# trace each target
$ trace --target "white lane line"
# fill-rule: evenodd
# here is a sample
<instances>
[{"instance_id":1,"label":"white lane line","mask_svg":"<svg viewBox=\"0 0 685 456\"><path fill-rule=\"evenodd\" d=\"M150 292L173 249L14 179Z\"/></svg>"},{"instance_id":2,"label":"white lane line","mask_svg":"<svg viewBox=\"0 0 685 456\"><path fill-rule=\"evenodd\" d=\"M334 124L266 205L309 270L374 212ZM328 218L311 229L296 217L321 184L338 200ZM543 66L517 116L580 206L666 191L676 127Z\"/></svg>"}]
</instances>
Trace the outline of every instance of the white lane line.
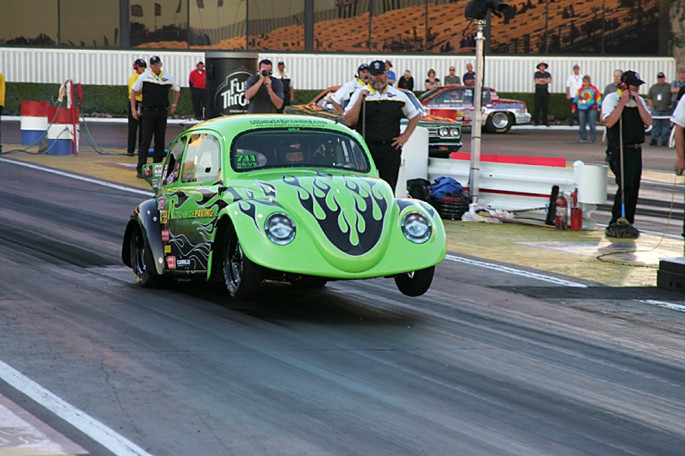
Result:
<instances>
[{"instance_id":1,"label":"white lane line","mask_svg":"<svg viewBox=\"0 0 685 456\"><path fill-rule=\"evenodd\" d=\"M685 305L678 304L661 301L653 300L635 300L638 302L656 306L664 308L681 312L685 312Z\"/></svg>"},{"instance_id":2,"label":"white lane line","mask_svg":"<svg viewBox=\"0 0 685 456\"><path fill-rule=\"evenodd\" d=\"M62 171L48 168L41 166L29 163L18 161L0 158L0 161L26 167L29 168L46 172L65 177L114 189L147 196L152 196L153 192L138 189L118 184L112 183Z\"/></svg>"},{"instance_id":3,"label":"white lane line","mask_svg":"<svg viewBox=\"0 0 685 456\"><path fill-rule=\"evenodd\" d=\"M492 263L475 260L448 254L445 258L449 260L488 269L541 281L569 287L587 288L587 285L558 278L542 274L532 272Z\"/></svg>"},{"instance_id":4,"label":"white lane line","mask_svg":"<svg viewBox=\"0 0 685 456\"><path fill-rule=\"evenodd\" d=\"M117 455L126 456L150 456L152 455L90 416L76 408L7 364L0 360L0 378L11 386L82 432L101 445Z\"/></svg>"}]
</instances>

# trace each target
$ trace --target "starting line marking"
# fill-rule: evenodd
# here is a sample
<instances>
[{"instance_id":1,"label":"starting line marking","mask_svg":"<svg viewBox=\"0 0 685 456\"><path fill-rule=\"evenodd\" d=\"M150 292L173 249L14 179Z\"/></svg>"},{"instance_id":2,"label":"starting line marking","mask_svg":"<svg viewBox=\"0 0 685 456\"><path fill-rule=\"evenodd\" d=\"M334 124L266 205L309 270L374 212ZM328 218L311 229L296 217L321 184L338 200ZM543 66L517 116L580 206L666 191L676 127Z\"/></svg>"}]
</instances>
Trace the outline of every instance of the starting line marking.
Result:
<instances>
[{"instance_id":1,"label":"starting line marking","mask_svg":"<svg viewBox=\"0 0 685 456\"><path fill-rule=\"evenodd\" d=\"M151 456L150 454L130 441L87 414L76 408L7 364L0 360L0 378L11 386L82 432L104 447L108 449L117 455L126 456Z\"/></svg>"}]
</instances>

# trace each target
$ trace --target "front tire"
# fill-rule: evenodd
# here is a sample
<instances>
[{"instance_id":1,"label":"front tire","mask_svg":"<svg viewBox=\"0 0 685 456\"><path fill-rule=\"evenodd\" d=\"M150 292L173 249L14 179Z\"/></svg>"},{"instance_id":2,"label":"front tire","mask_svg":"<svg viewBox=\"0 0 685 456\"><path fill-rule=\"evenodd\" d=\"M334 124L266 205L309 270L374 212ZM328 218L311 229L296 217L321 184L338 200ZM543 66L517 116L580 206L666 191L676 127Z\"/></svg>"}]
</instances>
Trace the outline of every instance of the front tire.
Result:
<instances>
[{"instance_id":1,"label":"front tire","mask_svg":"<svg viewBox=\"0 0 685 456\"><path fill-rule=\"evenodd\" d=\"M159 287L162 283L162 278L154 273L154 268L151 254L147 248L142 231L137 227L131 234L129 246L130 251L131 267L137 281L142 287L149 288Z\"/></svg>"},{"instance_id":2,"label":"front tire","mask_svg":"<svg viewBox=\"0 0 685 456\"><path fill-rule=\"evenodd\" d=\"M485 131L492 133L498 133L503 134L508 132L511 128L513 124L513 120L511 115L506 112L498 112L491 113L488 117L485 127Z\"/></svg>"},{"instance_id":3,"label":"front tire","mask_svg":"<svg viewBox=\"0 0 685 456\"><path fill-rule=\"evenodd\" d=\"M420 296L426 292L430 287L434 274L435 267L431 265L431 267L424 269L396 275L394 278L397 288L405 295L412 297Z\"/></svg>"},{"instance_id":4,"label":"front tire","mask_svg":"<svg viewBox=\"0 0 685 456\"><path fill-rule=\"evenodd\" d=\"M227 290L230 296L235 299L252 299L256 294L263 277L263 272L261 267L250 260L244 253L236 233L233 227L230 227L224 246L223 261L223 274Z\"/></svg>"}]
</instances>

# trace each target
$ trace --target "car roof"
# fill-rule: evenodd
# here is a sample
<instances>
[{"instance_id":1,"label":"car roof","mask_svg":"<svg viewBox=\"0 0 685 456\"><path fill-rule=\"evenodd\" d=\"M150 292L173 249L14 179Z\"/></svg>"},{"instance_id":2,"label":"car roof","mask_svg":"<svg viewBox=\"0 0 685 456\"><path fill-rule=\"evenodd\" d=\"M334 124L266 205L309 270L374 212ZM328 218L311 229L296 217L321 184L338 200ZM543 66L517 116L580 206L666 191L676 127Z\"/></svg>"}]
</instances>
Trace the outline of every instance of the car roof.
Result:
<instances>
[{"instance_id":1,"label":"car roof","mask_svg":"<svg viewBox=\"0 0 685 456\"><path fill-rule=\"evenodd\" d=\"M241 114L237 115L227 115L211 119L196 125L188 129L187 132L202 131L212 130L225 136L234 136L244 131L262 128L291 128L295 127L306 128L322 128L330 130L336 130L348 133L352 130L343 124L330 119L314 116L291 114Z\"/></svg>"}]
</instances>

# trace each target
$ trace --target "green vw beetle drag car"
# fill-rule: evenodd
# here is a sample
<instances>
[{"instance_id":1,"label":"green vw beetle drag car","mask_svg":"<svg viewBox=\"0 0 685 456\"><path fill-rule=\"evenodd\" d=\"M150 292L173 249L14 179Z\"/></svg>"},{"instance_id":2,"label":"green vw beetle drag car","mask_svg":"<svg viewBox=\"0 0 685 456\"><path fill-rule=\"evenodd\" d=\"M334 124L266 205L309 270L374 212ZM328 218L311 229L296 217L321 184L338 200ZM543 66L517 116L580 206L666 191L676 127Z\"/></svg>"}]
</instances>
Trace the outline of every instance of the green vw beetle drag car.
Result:
<instances>
[{"instance_id":1,"label":"green vw beetle drag car","mask_svg":"<svg viewBox=\"0 0 685 456\"><path fill-rule=\"evenodd\" d=\"M134 211L126 228L122 249L122 261L132 269L138 282L145 287L156 286L171 278L224 282L231 296L240 299L252 298L264 280L284 281L302 287L321 287L331 280L392 277L401 293L415 297L426 292L431 284L435 267L446 255L446 240L441 218L431 206L419 200L395 198L389 185L378 178L377 170L361 137L346 126L331 120L308 116L286 115L240 115L222 117L199 124L179 135L171 144L165 162L145 165L143 173L155 191L154 198L142 202Z\"/></svg>"}]
</instances>

